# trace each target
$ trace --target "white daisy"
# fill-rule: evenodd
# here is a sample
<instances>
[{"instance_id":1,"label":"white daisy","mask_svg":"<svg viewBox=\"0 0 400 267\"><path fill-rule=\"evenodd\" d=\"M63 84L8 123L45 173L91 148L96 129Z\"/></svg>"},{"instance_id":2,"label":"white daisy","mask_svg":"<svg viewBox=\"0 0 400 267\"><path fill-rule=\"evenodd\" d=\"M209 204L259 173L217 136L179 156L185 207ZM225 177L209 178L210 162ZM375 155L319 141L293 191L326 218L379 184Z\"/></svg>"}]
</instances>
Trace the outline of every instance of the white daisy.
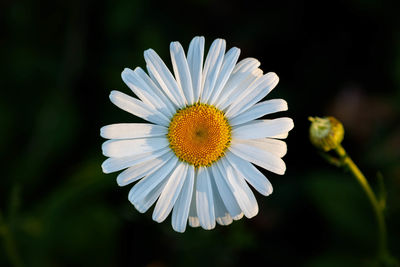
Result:
<instances>
[{"instance_id":1,"label":"white daisy","mask_svg":"<svg viewBox=\"0 0 400 267\"><path fill-rule=\"evenodd\" d=\"M187 56L179 42L171 42L170 49L174 76L153 49L148 49L144 53L148 74L139 67L134 70L126 68L122 73L122 79L139 99L127 95L117 91L111 91L110 99L118 107L151 123L126 123L109 125L101 128L101 136L108 139L102 146L103 154L109 158L102 164L103 172L110 173L126 169L117 176L117 183L122 186L138 181L130 190L128 198L139 212L145 212L157 201L153 213L153 219L158 222L164 221L172 210L172 226L175 231L184 232L188 221L192 227L200 226L205 229L213 229L217 223L226 225L245 216L251 218L259 212L256 199L248 184L264 196L272 194L272 187L269 181L253 164L277 174L284 174L286 167L282 158L287 152L286 143L280 140L286 137L294 125L291 118L259 119L266 114L287 110L286 100L274 99L260 102L278 83L278 76L271 72L264 74L260 68L260 62L253 58L247 58L237 62L240 51L236 46L225 53L226 45L225 40L217 39L212 43L203 66L204 44L204 37L195 37L190 43Z\"/></svg>"}]
</instances>

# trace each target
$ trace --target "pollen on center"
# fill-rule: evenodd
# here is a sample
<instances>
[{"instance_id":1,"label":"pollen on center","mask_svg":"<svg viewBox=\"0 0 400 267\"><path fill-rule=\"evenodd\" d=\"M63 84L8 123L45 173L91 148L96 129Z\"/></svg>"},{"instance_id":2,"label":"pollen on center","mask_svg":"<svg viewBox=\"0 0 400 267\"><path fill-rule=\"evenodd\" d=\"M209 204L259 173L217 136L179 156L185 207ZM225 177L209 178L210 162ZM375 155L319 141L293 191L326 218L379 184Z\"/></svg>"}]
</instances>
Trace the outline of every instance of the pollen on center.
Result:
<instances>
[{"instance_id":1,"label":"pollen on center","mask_svg":"<svg viewBox=\"0 0 400 267\"><path fill-rule=\"evenodd\" d=\"M171 120L168 131L168 138L171 148L179 159L197 167L202 166L209 166L223 156L230 143L231 137L231 128L222 111L219 110L213 106L205 104L194 104L177 111Z\"/></svg>"}]
</instances>

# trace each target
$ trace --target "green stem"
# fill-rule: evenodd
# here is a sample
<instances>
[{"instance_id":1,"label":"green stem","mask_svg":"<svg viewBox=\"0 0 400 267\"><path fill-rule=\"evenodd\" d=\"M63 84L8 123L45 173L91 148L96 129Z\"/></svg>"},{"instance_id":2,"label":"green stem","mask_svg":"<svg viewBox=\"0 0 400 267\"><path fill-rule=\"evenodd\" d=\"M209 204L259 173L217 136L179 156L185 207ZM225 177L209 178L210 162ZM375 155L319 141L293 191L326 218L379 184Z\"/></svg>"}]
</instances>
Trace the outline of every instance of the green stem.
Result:
<instances>
[{"instance_id":1,"label":"green stem","mask_svg":"<svg viewBox=\"0 0 400 267\"><path fill-rule=\"evenodd\" d=\"M16 246L11 230L3 219L1 212L0 214L0 237L3 237L3 242L5 249L10 261L13 266L18 267L23 266L22 262L19 257L18 254Z\"/></svg>"},{"instance_id":2,"label":"green stem","mask_svg":"<svg viewBox=\"0 0 400 267\"><path fill-rule=\"evenodd\" d=\"M375 213L376 219L378 224L379 236L379 256L384 257L388 256L387 247L387 234L382 205L380 203L371 188L371 187L365 177L357 166L353 161L347 154L343 147L340 144L335 150L340 157L343 161L343 166L347 167L351 172L364 190L366 194L369 199Z\"/></svg>"}]
</instances>

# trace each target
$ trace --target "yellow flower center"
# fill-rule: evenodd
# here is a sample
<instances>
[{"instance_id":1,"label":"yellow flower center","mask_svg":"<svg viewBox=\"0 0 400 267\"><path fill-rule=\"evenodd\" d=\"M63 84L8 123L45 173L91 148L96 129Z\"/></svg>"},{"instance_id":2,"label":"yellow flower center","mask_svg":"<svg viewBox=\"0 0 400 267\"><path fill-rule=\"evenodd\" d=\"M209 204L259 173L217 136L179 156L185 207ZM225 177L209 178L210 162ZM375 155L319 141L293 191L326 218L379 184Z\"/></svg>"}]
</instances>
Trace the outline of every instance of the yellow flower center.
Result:
<instances>
[{"instance_id":1,"label":"yellow flower center","mask_svg":"<svg viewBox=\"0 0 400 267\"><path fill-rule=\"evenodd\" d=\"M205 104L194 104L178 111L171 120L168 131L168 138L171 148L179 159L197 167L202 166L209 166L223 156L230 143L231 137L231 128L222 111L219 110L213 106Z\"/></svg>"}]
</instances>

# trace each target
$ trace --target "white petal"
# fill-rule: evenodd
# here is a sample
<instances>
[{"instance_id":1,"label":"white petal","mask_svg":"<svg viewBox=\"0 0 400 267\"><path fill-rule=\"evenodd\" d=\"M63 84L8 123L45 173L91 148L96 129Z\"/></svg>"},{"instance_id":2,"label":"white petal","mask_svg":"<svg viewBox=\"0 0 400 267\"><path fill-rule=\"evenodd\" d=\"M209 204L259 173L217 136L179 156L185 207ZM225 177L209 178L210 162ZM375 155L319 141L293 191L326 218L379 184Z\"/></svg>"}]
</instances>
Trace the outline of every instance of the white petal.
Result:
<instances>
[{"instance_id":1,"label":"white petal","mask_svg":"<svg viewBox=\"0 0 400 267\"><path fill-rule=\"evenodd\" d=\"M130 139L139 138L152 137L165 136L168 132L168 128L158 125L143 123L120 123L118 124L114 124L105 126L100 129L100 134L103 138L112 139Z\"/></svg>"},{"instance_id":2,"label":"white petal","mask_svg":"<svg viewBox=\"0 0 400 267\"><path fill-rule=\"evenodd\" d=\"M169 146L168 138L164 137L155 137L153 138L130 139L114 140L109 140L103 143L102 147L103 153L105 156L118 158L125 157L156 151L165 147Z\"/></svg>"},{"instance_id":3,"label":"white petal","mask_svg":"<svg viewBox=\"0 0 400 267\"><path fill-rule=\"evenodd\" d=\"M233 220L231 216L230 216L228 212L227 215L223 217L218 217L216 220L217 223L224 226L229 225L233 222Z\"/></svg>"},{"instance_id":4,"label":"white petal","mask_svg":"<svg viewBox=\"0 0 400 267\"><path fill-rule=\"evenodd\" d=\"M245 123L263 116L269 114L282 111L286 111L288 108L287 103L285 100L281 99L272 99L270 100L264 101L257 104L253 106L246 111L237 116L234 117L229 120L230 125L233 126Z\"/></svg>"},{"instance_id":5,"label":"white petal","mask_svg":"<svg viewBox=\"0 0 400 267\"><path fill-rule=\"evenodd\" d=\"M253 58L245 58L238 63L234 68L227 82L215 103L218 108L230 105L228 104L225 105L225 102L230 100L230 96L233 92L239 88L243 88L241 84L253 76L253 71L257 69L261 65L259 61Z\"/></svg>"},{"instance_id":6,"label":"white petal","mask_svg":"<svg viewBox=\"0 0 400 267\"><path fill-rule=\"evenodd\" d=\"M231 218L234 220L239 220L243 218L244 214L243 212L238 215L234 217Z\"/></svg>"},{"instance_id":7,"label":"white petal","mask_svg":"<svg viewBox=\"0 0 400 267\"><path fill-rule=\"evenodd\" d=\"M287 146L285 142L280 140L269 138L263 138L259 139L255 139L247 140L235 139L235 142L240 143L246 144L250 146L258 147L259 149L267 151L281 158L282 157L287 153Z\"/></svg>"},{"instance_id":8,"label":"white petal","mask_svg":"<svg viewBox=\"0 0 400 267\"><path fill-rule=\"evenodd\" d=\"M130 191L128 197L129 201L133 204L138 211L143 213L152 205L161 193L161 191L167 181L170 174L177 165L179 160L175 157L171 157L166 163L157 170L144 178L134 185Z\"/></svg>"},{"instance_id":9,"label":"white petal","mask_svg":"<svg viewBox=\"0 0 400 267\"><path fill-rule=\"evenodd\" d=\"M247 91L249 87L251 87L261 76L262 78L262 70L258 69L256 69L246 77L246 79L239 84L237 84L235 88L226 100L219 106L218 107L226 112L226 111L233 102L237 102L235 101L240 97L243 92Z\"/></svg>"},{"instance_id":10,"label":"white petal","mask_svg":"<svg viewBox=\"0 0 400 267\"><path fill-rule=\"evenodd\" d=\"M278 84L279 80L278 76L274 72L269 72L263 76L258 79L239 95L227 110L226 115L227 118L232 118L247 110L248 109L263 98Z\"/></svg>"},{"instance_id":11,"label":"white petal","mask_svg":"<svg viewBox=\"0 0 400 267\"><path fill-rule=\"evenodd\" d=\"M171 211L178 197L188 172L188 164L180 162L172 173L168 180L168 181L163 190L160 197L157 202L156 206L153 213L153 220L159 222L164 221Z\"/></svg>"},{"instance_id":12,"label":"white petal","mask_svg":"<svg viewBox=\"0 0 400 267\"><path fill-rule=\"evenodd\" d=\"M187 175L178 198L173 209L172 216L172 225L174 230L178 232L183 232L185 231L188 218L191 201L193 193L194 179L194 166L189 165Z\"/></svg>"},{"instance_id":13,"label":"white petal","mask_svg":"<svg viewBox=\"0 0 400 267\"><path fill-rule=\"evenodd\" d=\"M189 217L188 222L190 226L196 228L194 227L198 227L200 226L199 219L198 217Z\"/></svg>"},{"instance_id":14,"label":"white petal","mask_svg":"<svg viewBox=\"0 0 400 267\"><path fill-rule=\"evenodd\" d=\"M145 195L142 196L142 197L135 206L135 207L139 212L144 213L154 204L159 197L164 188L166 183L167 183L167 179L164 179L158 184L150 191Z\"/></svg>"},{"instance_id":15,"label":"white petal","mask_svg":"<svg viewBox=\"0 0 400 267\"><path fill-rule=\"evenodd\" d=\"M288 132L286 132L284 133L272 136L270 137L273 138L280 139L284 139L288 137Z\"/></svg>"},{"instance_id":16,"label":"white petal","mask_svg":"<svg viewBox=\"0 0 400 267\"><path fill-rule=\"evenodd\" d=\"M134 72L130 68L125 68L121 75L122 79L133 92L146 104L152 107L168 117L172 117L173 113L171 113L175 110L170 100L165 97L162 92L147 75L141 68L137 67Z\"/></svg>"},{"instance_id":17,"label":"white petal","mask_svg":"<svg viewBox=\"0 0 400 267\"><path fill-rule=\"evenodd\" d=\"M121 158L109 158L104 161L102 165L102 169L104 173L109 173L119 171L121 170L143 162L157 158L168 152L173 153L169 147L167 147L154 152L149 152L132 156L125 157Z\"/></svg>"},{"instance_id":18,"label":"white petal","mask_svg":"<svg viewBox=\"0 0 400 267\"><path fill-rule=\"evenodd\" d=\"M228 149L232 152L243 159L251 162L261 167L277 174L284 174L286 167L284 161L280 158L272 153L261 149L260 148L241 143L236 142L233 139L231 145Z\"/></svg>"},{"instance_id":19,"label":"white petal","mask_svg":"<svg viewBox=\"0 0 400 267\"><path fill-rule=\"evenodd\" d=\"M258 68L260 65L261 64L257 59L253 58L245 58L237 63L232 73L232 75L236 75L240 73L249 73ZM234 78L233 76L232 78Z\"/></svg>"},{"instance_id":20,"label":"white petal","mask_svg":"<svg viewBox=\"0 0 400 267\"><path fill-rule=\"evenodd\" d=\"M218 76L215 86L211 93L211 98L208 102L208 103L213 104L219 96L222 90L226 84L234 68L240 54L240 49L239 49L235 47L229 50L226 54L219 73Z\"/></svg>"},{"instance_id":21,"label":"white petal","mask_svg":"<svg viewBox=\"0 0 400 267\"><path fill-rule=\"evenodd\" d=\"M160 111L163 112L166 110L165 115L169 117L170 117L175 114L177 107L167 96L163 91L161 87L155 83L155 81L149 77L145 71L139 67L136 67L134 71L135 74L137 74L143 84L143 88L147 88L145 89L151 91L162 101L159 102L155 100L155 104Z\"/></svg>"},{"instance_id":22,"label":"white petal","mask_svg":"<svg viewBox=\"0 0 400 267\"><path fill-rule=\"evenodd\" d=\"M174 103L179 107L183 107L186 103L185 98L181 89L178 85L173 76L165 64L153 49L149 49L144 52L144 57L147 64L147 68L159 85L164 91L164 92L171 100Z\"/></svg>"},{"instance_id":23,"label":"white petal","mask_svg":"<svg viewBox=\"0 0 400 267\"><path fill-rule=\"evenodd\" d=\"M194 97L191 77L189 68L188 63L186 59L185 53L180 43L178 42L172 42L170 46L170 50L171 58L175 76L176 82L177 80L178 85L182 90L188 103L194 103Z\"/></svg>"},{"instance_id":24,"label":"white petal","mask_svg":"<svg viewBox=\"0 0 400 267\"><path fill-rule=\"evenodd\" d=\"M202 88L203 86L201 97L201 101L206 104L214 88L224 57L226 44L225 40L221 39L216 39L212 44L209 51L205 61L203 73Z\"/></svg>"},{"instance_id":25,"label":"white petal","mask_svg":"<svg viewBox=\"0 0 400 267\"><path fill-rule=\"evenodd\" d=\"M261 194L266 196L272 193L273 189L272 185L266 177L254 166L249 162L243 159L228 151L226 154L226 158L229 162L236 170L237 172L241 173L246 180L251 185Z\"/></svg>"},{"instance_id":26,"label":"white petal","mask_svg":"<svg viewBox=\"0 0 400 267\"><path fill-rule=\"evenodd\" d=\"M117 91L112 91L110 94L110 101L120 108L134 115L144 119L153 123L165 126L168 126L170 121L167 117L148 105L137 99L129 96L121 92Z\"/></svg>"},{"instance_id":27,"label":"white petal","mask_svg":"<svg viewBox=\"0 0 400 267\"><path fill-rule=\"evenodd\" d=\"M209 174L210 178L213 195L214 206L216 221L218 223L221 225L227 225L231 224L233 220L226 208L222 200L213 176L211 171L209 167L208 169L206 169Z\"/></svg>"},{"instance_id":28,"label":"white petal","mask_svg":"<svg viewBox=\"0 0 400 267\"><path fill-rule=\"evenodd\" d=\"M196 198L196 190L194 189L192 193L191 202L190 204L189 217L188 221L190 226L193 227L198 227L200 226L199 219L197 215ZM195 170L194 185L198 184L197 183L197 170Z\"/></svg>"},{"instance_id":29,"label":"white petal","mask_svg":"<svg viewBox=\"0 0 400 267\"><path fill-rule=\"evenodd\" d=\"M202 82L203 57L204 55L204 44L205 42L204 37L195 37L191 42L189 46L188 52L188 56L187 58L192 81L193 85L194 97L194 102L196 102L200 99ZM193 104L192 102L188 104Z\"/></svg>"},{"instance_id":30,"label":"white petal","mask_svg":"<svg viewBox=\"0 0 400 267\"><path fill-rule=\"evenodd\" d=\"M234 196L227 183L226 173L222 174L217 166L221 163L219 161L215 163L209 168L213 171L212 172L218 189L218 191L225 206L229 213L233 218L240 215L242 212Z\"/></svg>"},{"instance_id":31,"label":"white petal","mask_svg":"<svg viewBox=\"0 0 400 267\"><path fill-rule=\"evenodd\" d=\"M155 159L154 159L135 165L127 169L120 173L117 177L117 182L119 186L124 186L131 183L136 181L143 177L148 175L159 169L161 167L172 157L173 157L173 153L167 153Z\"/></svg>"},{"instance_id":32,"label":"white petal","mask_svg":"<svg viewBox=\"0 0 400 267\"><path fill-rule=\"evenodd\" d=\"M229 97L220 107L220 109L224 110L226 113L226 111L232 103L236 102L239 97L243 97L242 94L248 90L257 80L263 76L263 73L261 69L255 69L254 71L247 76L245 80L236 86L236 87L229 96Z\"/></svg>"},{"instance_id":33,"label":"white petal","mask_svg":"<svg viewBox=\"0 0 400 267\"><path fill-rule=\"evenodd\" d=\"M232 138L241 139L254 139L268 137L272 137L289 131L294 128L293 120L290 118L283 117L285 118L279 118L271 120L258 120L252 121L248 123L233 127L232 132Z\"/></svg>"},{"instance_id":34,"label":"white petal","mask_svg":"<svg viewBox=\"0 0 400 267\"><path fill-rule=\"evenodd\" d=\"M260 65L260 63L257 59L253 58L245 58L237 63L234 68L230 77L225 87L230 87L229 85L237 84L239 82L243 81L246 77L247 76L257 70Z\"/></svg>"},{"instance_id":35,"label":"white petal","mask_svg":"<svg viewBox=\"0 0 400 267\"><path fill-rule=\"evenodd\" d=\"M200 225L205 229L209 230L215 228L215 219L214 204L212 187L210 179L208 172L205 167L200 167L197 173L196 196L196 200L197 212L199 220Z\"/></svg>"},{"instance_id":36,"label":"white petal","mask_svg":"<svg viewBox=\"0 0 400 267\"><path fill-rule=\"evenodd\" d=\"M146 104L155 108L153 99L152 98L151 91L145 89L143 85L142 87L139 81L138 81L136 76L134 72L130 69L129 68L125 68L121 73L121 77L122 79L125 83L139 98L142 101Z\"/></svg>"},{"instance_id":37,"label":"white petal","mask_svg":"<svg viewBox=\"0 0 400 267\"><path fill-rule=\"evenodd\" d=\"M258 205L255 197L253 193L246 183L242 174L238 172L227 162L225 157L220 159L221 164L217 165L221 172L226 172L226 176L227 183L235 198L237 202L244 214L247 218L251 218L258 214Z\"/></svg>"}]
</instances>

